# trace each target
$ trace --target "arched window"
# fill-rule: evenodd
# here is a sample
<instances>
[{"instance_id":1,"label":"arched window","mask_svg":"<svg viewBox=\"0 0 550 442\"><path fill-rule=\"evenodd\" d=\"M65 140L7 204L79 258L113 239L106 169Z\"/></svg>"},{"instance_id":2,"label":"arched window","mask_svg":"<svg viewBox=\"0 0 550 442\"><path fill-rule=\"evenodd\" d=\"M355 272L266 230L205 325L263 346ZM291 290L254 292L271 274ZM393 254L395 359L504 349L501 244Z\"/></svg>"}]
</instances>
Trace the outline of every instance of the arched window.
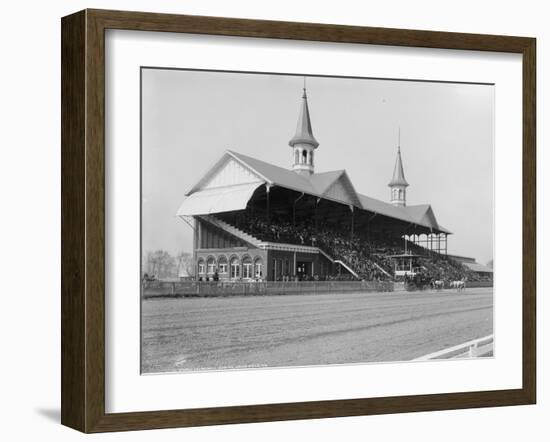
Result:
<instances>
[{"instance_id":1,"label":"arched window","mask_svg":"<svg viewBox=\"0 0 550 442\"><path fill-rule=\"evenodd\" d=\"M263 265L262 260L261 258L257 258L254 263L254 274L255 278L262 278L263 276Z\"/></svg>"},{"instance_id":2,"label":"arched window","mask_svg":"<svg viewBox=\"0 0 550 442\"><path fill-rule=\"evenodd\" d=\"M240 277L240 263L238 258L236 257L235 257L231 259L230 268L231 274L231 278L235 279Z\"/></svg>"},{"instance_id":3,"label":"arched window","mask_svg":"<svg viewBox=\"0 0 550 442\"><path fill-rule=\"evenodd\" d=\"M399 189L398 194L399 199L402 199L403 195L403 190L401 189Z\"/></svg>"},{"instance_id":4,"label":"arched window","mask_svg":"<svg viewBox=\"0 0 550 442\"><path fill-rule=\"evenodd\" d=\"M227 259L225 256L221 256L218 260L218 270L220 274L227 274L228 272L228 264Z\"/></svg>"},{"instance_id":5,"label":"arched window","mask_svg":"<svg viewBox=\"0 0 550 442\"><path fill-rule=\"evenodd\" d=\"M296 164L298 164L300 159L300 155L299 150L296 149L294 153L295 153L295 157L294 162Z\"/></svg>"},{"instance_id":6,"label":"arched window","mask_svg":"<svg viewBox=\"0 0 550 442\"><path fill-rule=\"evenodd\" d=\"M252 278L252 261L250 257L246 256L247 257L244 257L242 262L243 264L243 277L244 279L248 279Z\"/></svg>"},{"instance_id":7,"label":"arched window","mask_svg":"<svg viewBox=\"0 0 550 442\"><path fill-rule=\"evenodd\" d=\"M309 164L313 166L313 159L314 151L310 151L310 159Z\"/></svg>"},{"instance_id":8,"label":"arched window","mask_svg":"<svg viewBox=\"0 0 550 442\"><path fill-rule=\"evenodd\" d=\"M302 162L303 164L307 164L307 152L304 148L304 150L302 150Z\"/></svg>"},{"instance_id":9,"label":"arched window","mask_svg":"<svg viewBox=\"0 0 550 442\"><path fill-rule=\"evenodd\" d=\"M198 273L200 274L204 274L205 272L205 264L203 259L199 259L198 264Z\"/></svg>"},{"instance_id":10,"label":"arched window","mask_svg":"<svg viewBox=\"0 0 550 442\"><path fill-rule=\"evenodd\" d=\"M214 274L216 270L216 265L214 257L209 257L207 261L207 273L210 274Z\"/></svg>"}]
</instances>

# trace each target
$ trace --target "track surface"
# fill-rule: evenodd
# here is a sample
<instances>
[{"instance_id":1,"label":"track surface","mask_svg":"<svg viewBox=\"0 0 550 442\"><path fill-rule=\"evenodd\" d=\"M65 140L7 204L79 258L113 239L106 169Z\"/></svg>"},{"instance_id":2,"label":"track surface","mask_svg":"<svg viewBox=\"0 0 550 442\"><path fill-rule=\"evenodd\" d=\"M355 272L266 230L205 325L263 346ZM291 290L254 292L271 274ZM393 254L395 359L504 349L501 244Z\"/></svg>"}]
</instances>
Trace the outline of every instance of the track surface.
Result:
<instances>
[{"instance_id":1,"label":"track surface","mask_svg":"<svg viewBox=\"0 0 550 442\"><path fill-rule=\"evenodd\" d=\"M142 302L142 373L149 373L231 368L318 365L337 363L352 363L408 360L493 333L493 288L479 288L458 292L448 290L435 292L299 295L255 297L162 299L146 300Z\"/></svg>"}]
</instances>

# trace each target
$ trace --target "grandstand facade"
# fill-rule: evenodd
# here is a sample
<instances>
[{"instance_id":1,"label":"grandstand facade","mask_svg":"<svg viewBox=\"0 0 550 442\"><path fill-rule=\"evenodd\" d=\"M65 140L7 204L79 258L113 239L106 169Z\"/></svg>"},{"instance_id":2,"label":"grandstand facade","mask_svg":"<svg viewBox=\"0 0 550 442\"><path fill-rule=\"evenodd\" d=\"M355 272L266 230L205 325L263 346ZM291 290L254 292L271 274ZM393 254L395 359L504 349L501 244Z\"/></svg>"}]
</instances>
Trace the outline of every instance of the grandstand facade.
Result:
<instances>
[{"instance_id":1,"label":"grandstand facade","mask_svg":"<svg viewBox=\"0 0 550 442\"><path fill-rule=\"evenodd\" d=\"M315 159L319 145L313 134L306 90L304 86L296 132L290 141L291 167L287 169L232 151L226 151L217 162L186 194L177 214L194 229L194 257L196 278L202 280L321 280L336 278L363 279L367 280L395 278L399 272L396 267L410 265L414 256L414 263L437 277L458 277L463 268L447 259L447 236L452 233L439 224L430 205L407 206L406 197L407 186L399 141L393 176L388 185L390 192L389 202L380 201L357 192L345 170L315 172Z\"/></svg>"}]
</instances>

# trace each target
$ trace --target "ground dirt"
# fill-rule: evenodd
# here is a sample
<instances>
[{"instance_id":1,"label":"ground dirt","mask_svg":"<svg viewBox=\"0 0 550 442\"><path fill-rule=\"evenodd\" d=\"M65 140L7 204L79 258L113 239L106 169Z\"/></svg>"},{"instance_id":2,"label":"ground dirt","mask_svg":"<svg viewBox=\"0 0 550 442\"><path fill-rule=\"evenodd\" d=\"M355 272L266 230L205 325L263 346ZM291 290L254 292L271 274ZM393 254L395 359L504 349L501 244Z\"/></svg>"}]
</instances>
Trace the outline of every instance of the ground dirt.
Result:
<instances>
[{"instance_id":1,"label":"ground dirt","mask_svg":"<svg viewBox=\"0 0 550 442\"><path fill-rule=\"evenodd\" d=\"M234 368L292 366L398 361L408 360L493 333L493 288L479 288L459 292L447 290L439 291L388 293L300 295L251 297L156 299L142 301L142 372L147 373Z\"/></svg>"}]
</instances>

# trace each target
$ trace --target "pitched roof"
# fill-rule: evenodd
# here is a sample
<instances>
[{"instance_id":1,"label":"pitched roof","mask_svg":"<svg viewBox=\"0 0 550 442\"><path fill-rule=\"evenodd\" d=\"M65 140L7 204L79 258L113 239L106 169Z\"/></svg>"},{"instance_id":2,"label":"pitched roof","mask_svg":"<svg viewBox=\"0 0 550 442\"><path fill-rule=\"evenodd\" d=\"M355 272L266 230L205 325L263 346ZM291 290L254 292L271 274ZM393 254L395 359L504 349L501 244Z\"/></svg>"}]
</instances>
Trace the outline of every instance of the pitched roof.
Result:
<instances>
[{"instance_id":1,"label":"pitched roof","mask_svg":"<svg viewBox=\"0 0 550 442\"><path fill-rule=\"evenodd\" d=\"M251 168L265 179L270 184L277 185L281 185L288 188L302 192L308 193L317 194L316 190L307 176L299 174L291 170L285 169L263 161L229 150L226 152L234 158Z\"/></svg>"},{"instance_id":2,"label":"pitched roof","mask_svg":"<svg viewBox=\"0 0 550 442\"><path fill-rule=\"evenodd\" d=\"M418 225L419 224L427 226L431 226L445 233L452 233L439 224L432 209L431 205L427 204L421 204L423 205L407 206L406 205L406 209L413 220L414 219Z\"/></svg>"},{"instance_id":3,"label":"pitched roof","mask_svg":"<svg viewBox=\"0 0 550 442\"><path fill-rule=\"evenodd\" d=\"M386 216L402 220L411 223L426 227L431 229L435 229L441 232L451 234L451 232L442 226L438 224L432 209L430 205L402 206L396 206L385 202L362 194L358 194L360 200L364 210L366 210Z\"/></svg>"},{"instance_id":4,"label":"pitched roof","mask_svg":"<svg viewBox=\"0 0 550 442\"><path fill-rule=\"evenodd\" d=\"M302 104L299 116L295 136L289 141L289 145L293 147L296 144L309 144L316 148L317 148L319 144L313 135L310 116L309 111L306 91L305 86L303 90L302 100Z\"/></svg>"},{"instance_id":5,"label":"pitched roof","mask_svg":"<svg viewBox=\"0 0 550 442\"><path fill-rule=\"evenodd\" d=\"M265 179L271 184L276 185L312 195L332 199L336 199L325 194L336 182L341 181L347 192L352 203L357 206L362 207L359 198L345 170L340 170L308 175L302 175L290 170L282 168L260 160L232 151L228 150L229 155L235 158L251 168ZM349 204L349 201L338 200L342 203Z\"/></svg>"},{"instance_id":6,"label":"pitched roof","mask_svg":"<svg viewBox=\"0 0 550 442\"><path fill-rule=\"evenodd\" d=\"M321 194L328 190L331 185L346 171L343 170L335 170L337 171L332 171L320 173L316 173L309 176L308 179L315 189Z\"/></svg>"},{"instance_id":7,"label":"pitched roof","mask_svg":"<svg viewBox=\"0 0 550 442\"><path fill-rule=\"evenodd\" d=\"M210 171L215 169L229 157L233 158L250 169L268 184L275 185L307 194L327 198L326 193L332 188L335 183L341 182L355 206L361 209L376 213L450 234L451 232L438 224L430 205L402 206L395 206L391 204L356 192L345 170L339 170L309 175L302 175L288 169L283 168L234 151L228 150ZM186 195L192 195L199 187L201 179ZM348 204L350 202L333 198L343 204Z\"/></svg>"},{"instance_id":8,"label":"pitched roof","mask_svg":"<svg viewBox=\"0 0 550 442\"><path fill-rule=\"evenodd\" d=\"M407 211L412 219L413 219L418 223L423 223L429 225L438 226L438 224L432 209L429 204L422 204L424 205L406 206Z\"/></svg>"},{"instance_id":9,"label":"pitched roof","mask_svg":"<svg viewBox=\"0 0 550 442\"><path fill-rule=\"evenodd\" d=\"M414 222L408 213L406 207L402 206L395 206L389 203L361 194L359 194L359 197L364 210L367 210L375 213L409 222Z\"/></svg>"}]
</instances>

